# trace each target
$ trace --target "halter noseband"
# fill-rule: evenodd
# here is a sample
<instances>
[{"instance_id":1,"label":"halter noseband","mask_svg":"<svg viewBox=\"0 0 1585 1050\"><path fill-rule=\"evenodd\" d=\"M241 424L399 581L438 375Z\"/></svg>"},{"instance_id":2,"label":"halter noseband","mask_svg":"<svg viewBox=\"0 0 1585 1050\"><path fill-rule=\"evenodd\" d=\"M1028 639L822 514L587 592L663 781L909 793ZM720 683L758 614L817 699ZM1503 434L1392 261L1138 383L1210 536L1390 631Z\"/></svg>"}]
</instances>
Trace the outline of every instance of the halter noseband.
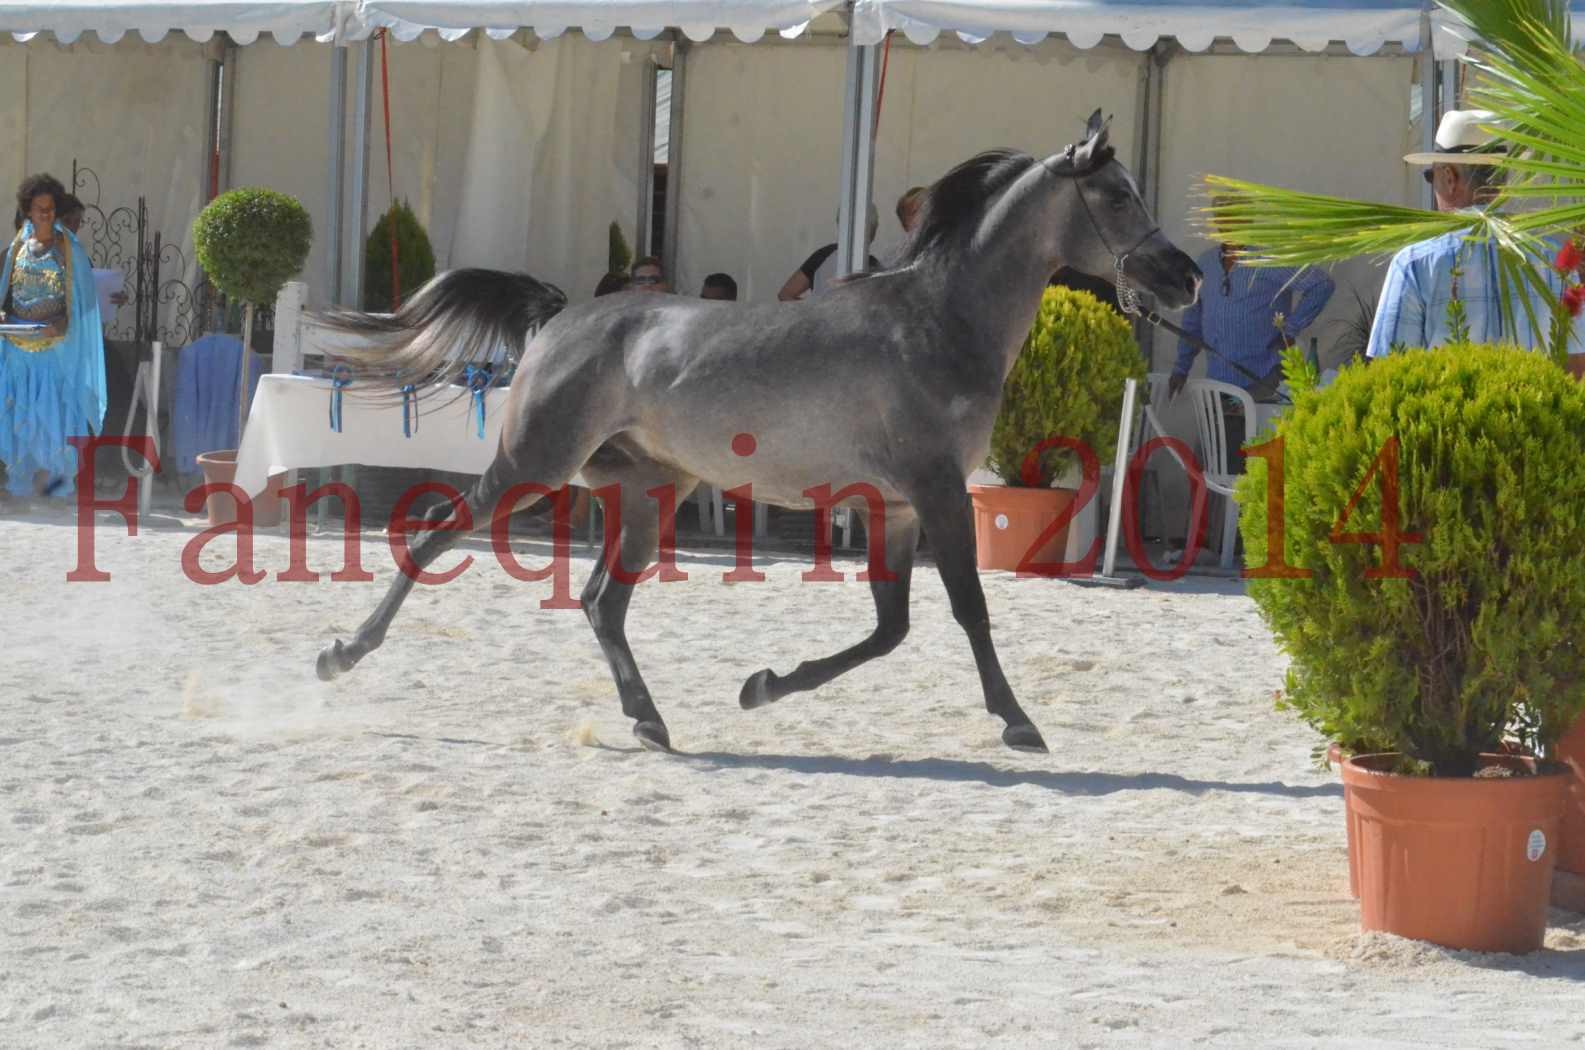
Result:
<instances>
[{"instance_id":1,"label":"halter noseband","mask_svg":"<svg viewBox=\"0 0 1585 1050\"><path fill-rule=\"evenodd\" d=\"M1114 256L1114 280L1120 309L1126 314L1138 317L1143 311L1137 291L1129 282L1124 272L1124 265L1129 255L1160 230L1159 225L1154 226L1124 251L1120 253L1113 249L1103 230L1095 219L1082 190L1076 186L1077 195L1093 230L1109 253ZM1103 165L1080 172L1071 169L1076 155L1076 145L1068 144L1063 157L1070 165L1070 171L1059 171L1042 162L1051 174L1077 181L1098 171Z\"/></svg>"}]
</instances>

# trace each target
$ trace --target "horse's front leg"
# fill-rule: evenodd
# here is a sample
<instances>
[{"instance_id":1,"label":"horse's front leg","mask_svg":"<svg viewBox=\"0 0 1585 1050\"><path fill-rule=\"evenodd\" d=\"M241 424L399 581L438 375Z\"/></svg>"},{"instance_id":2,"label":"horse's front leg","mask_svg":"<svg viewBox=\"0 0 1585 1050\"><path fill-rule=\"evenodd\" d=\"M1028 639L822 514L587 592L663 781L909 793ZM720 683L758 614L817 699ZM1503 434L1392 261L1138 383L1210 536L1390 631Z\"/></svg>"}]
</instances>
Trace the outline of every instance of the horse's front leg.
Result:
<instances>
[{"instance_id":1,"label":"horse's front leg","mask_svg":"<svg viewBox=\"0 0 1585 1050\"><path fill-rule=\"evenodd\" d=\"M987 711L1004 719L1003 743L1016 750L1044 753L1048 750L1042 736L1016 700L1000 666L991 637L988 611L977 569L972 505L965 481L946 472L921 485L915 496L915 504L922 526L930 537L935 559L949 597L955 619L968 635L982 683Z\"/></svg>"},{"instance_id":2,"label":"horse's front leg","mask_svg":"<svg viewBox=\"0 0 1585 1050\"><path fill-rule=\"evenodd\" d=\"M904 504L887 507L884 534L884 563L891 579L871 579L871 589L877 612L877 625L870 635L860 642L832 656L802 662L787 676L779 676L768 669L758 671L747 679L740 693L740 704L745 709L761 707L792 693L815 689L863 663L891 652L905 639L909 628L908 604L910 579L918 533L918 521L912 509ZM871 529L869 544L878 540Z\"/></svg>"}]
</instances>

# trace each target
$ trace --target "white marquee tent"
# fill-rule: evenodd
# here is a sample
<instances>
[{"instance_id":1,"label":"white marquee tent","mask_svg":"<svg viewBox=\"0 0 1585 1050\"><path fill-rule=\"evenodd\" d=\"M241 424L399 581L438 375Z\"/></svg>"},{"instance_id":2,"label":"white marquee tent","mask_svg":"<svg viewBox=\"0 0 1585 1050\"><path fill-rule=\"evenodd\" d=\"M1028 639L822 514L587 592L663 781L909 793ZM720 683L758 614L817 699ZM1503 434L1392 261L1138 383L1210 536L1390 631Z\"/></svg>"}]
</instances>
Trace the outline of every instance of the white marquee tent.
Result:
<instances>
[{"instance_id":1,"label":"white marquee tent","mask_svg":"<svg viewBox=\"0 0 1585 1050\"><path fill-rule=\"evenodd\" d=\"M646 76L658 58L672 68L667 256L679 289L691 291L706 272L727 270L749 298L768 299L806 252L828 240L838 197L849 259L857 255L854 217L874 190L885 215L894 196L985 146L1059 149L1097 104L1114 114L1113 139L1147 188L1166 231L1188 249L1198 248L1188 194L1201 173L1218 172L1326 192L1416 204L1423 188L1399 158L1429 136L1439 107L1431 63L1460 49L1422 0L1214 0L1198 3L1090 0L304 0L163 3L146 0L0 1L1 51L26 61L0 61L0 140L24 143L0 164L0 178L67 168L77 155L137 176L157 225L180 235L205 197L213 126L225 145L221 185L268 184L300 197L315 217L315 250L306 276L319 302L355 300L371 197L386 200L376 31L389 30L395 195L410 200L431 234L439 265L524 266L584 297L604 269L606 225L639 226L647 208ZM1364 263L1341 270L1338 283L1371 298L1380 273ZM1350 297L1340 293L1322 322L1343 317ZM225 64L224 102L212 94L215 66ZM1169 367L1173 346L1155 346L1155 367ZM887 68L877 136L870 122ZM877 249L896 235L889 218Z\"/></svg>"}]
</instances>

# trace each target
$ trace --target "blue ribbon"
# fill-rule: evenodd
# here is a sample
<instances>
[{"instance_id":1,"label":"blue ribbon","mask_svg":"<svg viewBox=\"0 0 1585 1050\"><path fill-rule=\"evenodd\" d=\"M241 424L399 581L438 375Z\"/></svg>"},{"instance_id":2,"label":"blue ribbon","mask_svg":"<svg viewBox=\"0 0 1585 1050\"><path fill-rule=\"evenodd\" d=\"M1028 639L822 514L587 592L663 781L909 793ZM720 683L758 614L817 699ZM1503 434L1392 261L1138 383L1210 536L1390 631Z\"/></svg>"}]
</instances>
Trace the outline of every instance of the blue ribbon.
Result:
<instances>
[{"instance_id":1,"label":"blue ribbon","mask_svg":"<svg viewBox=\"0 0 1585 1050\"><path fill-rule=\"evenodd\" d=\"M401 388L403 399L403 430L405 438L411 438L413 432L417 431L418 419L418 405L415 384L408 384Z\"/></svg>"},{"instance_id":2,"label":"blue ribbon","mask_svg":"<svg viewBox=\"0 0 1585 1050\"><path fill-rule=\"evenodd\" d=\"M476 417L477 436L482 440L486 437L485 420L485 392L492 381L490 370L469 365L466 369L466 383L471 392L472 407Z\"/></svg>"},{"instance_id":3,"label":"blue ribbon","mask_svg":"<svg viewBox=\"0 0 1585 1050\"><path fill-rule=\"evenodd\" d=\"M329 411L329 424L331 429L338 433L342 432L342 391L352 383L350 369L345 365L337 365L332 372L332 388Z\"/></svg>"}]
</instances>

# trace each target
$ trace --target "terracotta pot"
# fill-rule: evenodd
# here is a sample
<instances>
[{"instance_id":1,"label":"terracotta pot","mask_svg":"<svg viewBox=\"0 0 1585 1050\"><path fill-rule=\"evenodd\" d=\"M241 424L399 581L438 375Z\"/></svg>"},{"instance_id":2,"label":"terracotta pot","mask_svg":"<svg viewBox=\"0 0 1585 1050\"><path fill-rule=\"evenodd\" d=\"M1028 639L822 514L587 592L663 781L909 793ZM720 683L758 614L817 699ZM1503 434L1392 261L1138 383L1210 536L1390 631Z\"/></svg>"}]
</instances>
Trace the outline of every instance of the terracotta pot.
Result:
<instances>
[{"instance_id":1,"label":"terracotta pot","mask_svg":"<svg viewBox=\"0 0 1585 1050\"><path fill-rule=\"evenodd\" d=\"M252 501L254 527L274 527L280 523L283 501L281 494L287 476L283 473L271 475L265 490ZM235 480L237 451L233 450L220 450L197 455L196 460L203 473L206 484L229 484ZM235 500L229 494L212 492L206 498L206 510L211 526L227 524L236 520Z\"/></svg>"},{"instance_id":2,"label":"terracotta pot","mask_svg":"<svg viewBox=\"0 0 1585 1050\"><path fill-rule=\"evenodd\" d=\"M1050 563L1062 562L1066 546L1067 528L1060 529L1036 550L1031 549L1044 531L1074 500L1076 491L1068 489L1008 487L997 485L969 485L974 510L977 562L979 569L1015 571L1026 560Z\"/></svg>"},{"instance_id":3,"label":"terracotta pot","mask_svg":"<svg viewBox=\"0 0 1585 1050\"><path fill-rule=\"evenodd\" d=\"M1359 889L1362 928L1466 950L1523 953L1541 948L1569 778L1563 767L1547 766L1539 774L1499 778L1410 777L1390 774L1397 755L1368 755L1349 758L1343 767L1348 820L1351 826L1353 877ZM1536 768L1535 760L1509 755L1486 755L1481 762L1529 772Z\"/></svg>"},{"instance_id":4,"label":"terracotta pot","mask_svg":"<svg viewBox=\"0 0 1585 1050\"><path fill-rule=\"evenodd\" d=\"M1347 852L1349 872L1349 890L1351 898L1358 899L1359 895L1357 880L1357 851L1355 837L1355 823L1349 818L1346 822L1347 838ZM1343 771L1343 765L1346 760L1346 755L1340 743L1334 742L1329 745L1326 756L1328 767L1336 769L1341 777ZM1345 778L1344 789L1345 807L1347 811L1349 793Z\"/></svg>"},{"instance_id":5,"label":"terracotta pot","mask_svg":"<svg viewBox=\"0 0 1585 1050\"><path fill-rule=\"evenodd\" d=\"M1555 749L1556 760L1570 767L1570 785L1561 834L1562 838L1556 863L1557 869L1577 874L1585 874L1585 718L1580 718L1558 742Z\"/></svg>"}]
</instances>

